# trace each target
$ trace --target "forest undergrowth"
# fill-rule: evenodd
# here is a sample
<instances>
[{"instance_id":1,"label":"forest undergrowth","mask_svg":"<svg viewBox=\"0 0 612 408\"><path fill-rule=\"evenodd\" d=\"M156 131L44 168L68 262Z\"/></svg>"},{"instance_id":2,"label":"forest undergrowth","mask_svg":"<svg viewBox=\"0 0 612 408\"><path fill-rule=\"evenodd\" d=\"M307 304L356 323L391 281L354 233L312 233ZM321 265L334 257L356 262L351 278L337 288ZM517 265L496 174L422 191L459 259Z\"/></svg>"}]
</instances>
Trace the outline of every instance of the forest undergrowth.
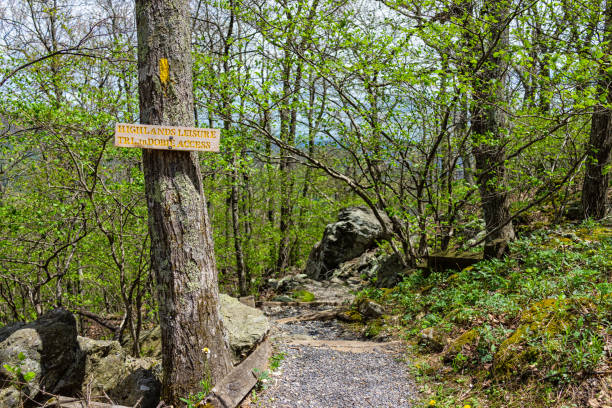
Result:
<instances>
[{"instance_id":1,"label":"forest undergrowth","mask_svg":"<svg viewBox=\"0 0 612 408\"><path fill-rule=\"evenodd\" d=\"M612 226L587 221L577 225L569 224L546 227L529 232L512 244L510 254L502 260L486 260L458 271L430 272L426 270L413 271L394 289L367 288L358 295L382 302L393 314L386 318L384 329L402 335L407 341L414 374L422 393L424 406L449 407L607 407L612 399Z\"/></svg>"}]
</instances>

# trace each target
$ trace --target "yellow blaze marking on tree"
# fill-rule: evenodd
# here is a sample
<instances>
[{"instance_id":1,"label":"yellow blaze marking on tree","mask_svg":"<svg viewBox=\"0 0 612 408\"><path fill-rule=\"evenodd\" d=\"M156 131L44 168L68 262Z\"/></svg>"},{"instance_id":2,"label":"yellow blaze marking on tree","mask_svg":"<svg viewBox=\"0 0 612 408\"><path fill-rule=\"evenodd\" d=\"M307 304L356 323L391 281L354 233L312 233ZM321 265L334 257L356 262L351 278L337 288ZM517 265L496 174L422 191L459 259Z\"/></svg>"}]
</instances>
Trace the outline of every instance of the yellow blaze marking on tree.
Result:
<instances>
[{"instance_id":1,"label":"yellow blaze marking on tree","mask_svg":"<svg viewBox=\"0 0 612 408\"><path fill-rule=\"evenodd\" d=\"M159 62L159 74L162 84L167 84L169 76L169 66L168 61L166 58L162 58Z\"/></svg>"}]
</instances>

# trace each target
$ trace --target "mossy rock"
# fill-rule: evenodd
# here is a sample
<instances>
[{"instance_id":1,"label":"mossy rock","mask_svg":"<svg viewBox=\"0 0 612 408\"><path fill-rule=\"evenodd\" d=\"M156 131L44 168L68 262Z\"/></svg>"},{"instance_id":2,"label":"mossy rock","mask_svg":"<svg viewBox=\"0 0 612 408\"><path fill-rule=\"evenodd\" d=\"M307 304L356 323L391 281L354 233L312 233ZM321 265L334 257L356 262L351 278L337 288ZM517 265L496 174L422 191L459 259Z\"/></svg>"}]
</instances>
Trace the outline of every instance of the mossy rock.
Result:
<instances>
[{"instance_id":1,"label":"mossy rock","mask_svg":"<svg viewBox=\"0 0 612 408\"><path fill-rule=\"evenodd\" d=\"M599 241L608 238L612 238L612 227L604 226L599 226L592 228L579 228L576 232L579 237L583 239L590 240L595 240Z\"/></svg>"},{"instance_id":2,"label":"mossy rock","mask_svg":"<svg viewBox=\"0 0 612 408\"><path fill-rule=\"evenodd\" d=\"M492 370L493 377L498 380L506 381L512 378L521 378L528 375L542 353L537 346L541 339L554 337L574 325L581 311L594 310L595 306L589 299L562 299L548 298L535 303L521 315L520 324L510 337L503 342L494 356Z\"/></svg>"},{"instance_id":3,"label":"mossy rock","mask_svg":"<svg viewBox=\"0 0 612 408\"><path fill-rule=\"evenodd\" d=\"M383 306L367 298L359 298L354 304L357 309L362 316L366 319L376 319L384 316L385 310Z\"/></svg>"},{"instance_id":4,"label":"mossy rock","mask_svg":"<svg viewBox=\"0 0 612 408\"><path fill-rule=\"evenodd\" d=\"M418 335L418 342L426 351L437 353L442 351L447 343L447 339L445 334L437 327L430 327L422 330Z\"/></svg>"},{"instance_id":5,"label":"mossy rock","mask_svg":"<svg viewBox=\"0 0 612 408\"><path fill-rule=\"evenodd\" d=\"M350 323L359 323L363 322L363 316L356 310L350 309L345 311L344 311L339 314L339 319Z\"/></svg>"},{"instance_id":6,"label":"mossy rock","mask_svg":"<svg viewBox=\"0 0 612 408\"><path fill-rule=\"evenodd\" d=\"M311 302L315 300L315 295L312 293L305 290L296 290L292 295L293 298L300 302Z\"/></svg>"},{"instance_id":7,"label":"mossy rock","mask_svg":"<svg viewBox=\"0 0 612 408\"><path fill-rule=\"evenodd\" d=\"M443 362L446 364L451 364L456 368L461 369L467 367L474 358L480 337L479 333L476 329L472 329L465 332L457 338L450 342L443 354Z\"/></svg>"},{"instance_id":8,"label":"mossy rock","mask_svg":"<svg viewBox=\"0 0 612 408\"><path fill-rule=\"evenodd\" d=\"M450 275L447 280L449 281L447 282L454 282L459 280L460 276L460 274L458 273L454 273ZM466 268L464 268L464 270L468 268L473 268L473 266L469 266Z\"/></svg>"},{"instance_id":9,"label":"mossy rock","mask_svg":"<svg viewBox=\"0 0 612 408\"><path fill-rule=\"evenodd\" d=\"M370 339L378 337L382 332L383 330L383 323L381 319L377 319L375 320L371 320L367 325L364 333L365 337Z\"/></svg>"}]
</instances>

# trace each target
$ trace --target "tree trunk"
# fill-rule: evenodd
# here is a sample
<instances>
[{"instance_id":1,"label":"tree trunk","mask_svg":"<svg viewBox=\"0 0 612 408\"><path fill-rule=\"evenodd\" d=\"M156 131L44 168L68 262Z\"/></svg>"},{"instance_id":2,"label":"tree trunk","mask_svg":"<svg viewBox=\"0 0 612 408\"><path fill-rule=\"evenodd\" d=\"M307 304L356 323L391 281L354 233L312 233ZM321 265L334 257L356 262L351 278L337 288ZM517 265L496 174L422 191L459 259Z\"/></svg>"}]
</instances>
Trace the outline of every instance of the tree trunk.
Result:
<instances>
[{"instance_id":1,"label":"tree trunk","mask_svg":"<svg viewBox=\"0 0 612 408\"><path fill-rule=\"evenodd\" d=\"M236 261L236 265L239 287L239 292L241 296L247 296L250 282L247 281L246 270L242 245L242 234L240 230L240 225L238 203L238 185L239 181L238 166L238 162L236 153L232 152L231 198L232 227L234 244Z\"/></svg>"},{"instance_id":2,"label":"tree trunk","mask_svg":"<svg viewBox=\"0 0 612 408\"><path fill-rule=\"evenodd\" d=\"M490 28L486 27L490 43L488 46L493 48L487 61L475 74L473 96L472 127L473 149L477 173L477 179L486 227L487 236L484 253L485 258L500 257L506 252L508 243L515 237L514 229L510 219L510 203L507 190L505 159L506 155L504 144L507 137L507 119L504 109L507 74L507 65L501 51L508 48L509 38L507 23L507 3L497 3L490 0L484 3L483 15L494 18Z\"/></svg>"},{"instance_id":3,"label":"tree trunk","mask_svg":"<svg viewBox=\"0 0 612 408\"><path fill-rule=\"evenodd\" d=\"M280 218L279 229L280 235L279 248L277 262L277 270L281 273L291 265L291 260L290 256L291 252L291 231L294 225L294 217L293 210L294 206L293 197L295 178L293 172L295 166L293 158L289 157L290 152L282 147L280 149L281 156L279 165L280 179ZM288 51L285 51L285 57L283 73L283 94L285 98L290 99L294 102L294 106L283 106L280 110L280 137L282 141L293 146L295 138L297 120L297 112L295 104L298 100L302 73L301 65L297 65L294 86L292 87L290 81L292 69L292 59Z\"/></svg>"},{"instance_id":4,"label":"tree trunk","mask_svg":"<svg viewBox=\"0 0 612 408\"><path fill-rule=\"evenodd\" d=\"M222 378L231 367L228 347L219 316L217 276L213 250L212 234L204 199L197 153L143 149L143 161L151 243L151 267L156 278L162 341L162 359L163 371L162 400L175 406L183 405L179 399L200 390L200 381L207 377L214 382ZM189 4L187 0L136 0L136 12L138 39L138 63L141 124L193 126L192 66L190 52L190 35Z\"/></svg>"},{"instance_id":5,"label":"tree trunk","mask_svg":"<svg viewBox=\"0 0 612 408\"><path fill-rule=\"evenodd\" d=\"M587 147L588 153L585 176L582 191L582 203L585 217L600 219L606 215L608 204L607 193L610 180L610 166L612 162L612 109L612 73L609 68L610 58L612 51L612 0L608 0L606 4L605 29L604 40L608 42L607 53L608 60L601 64L598 85L600 92L606 94L606 106L597 106L592 118L589 143Z\"/></svg>"}]
</instances>

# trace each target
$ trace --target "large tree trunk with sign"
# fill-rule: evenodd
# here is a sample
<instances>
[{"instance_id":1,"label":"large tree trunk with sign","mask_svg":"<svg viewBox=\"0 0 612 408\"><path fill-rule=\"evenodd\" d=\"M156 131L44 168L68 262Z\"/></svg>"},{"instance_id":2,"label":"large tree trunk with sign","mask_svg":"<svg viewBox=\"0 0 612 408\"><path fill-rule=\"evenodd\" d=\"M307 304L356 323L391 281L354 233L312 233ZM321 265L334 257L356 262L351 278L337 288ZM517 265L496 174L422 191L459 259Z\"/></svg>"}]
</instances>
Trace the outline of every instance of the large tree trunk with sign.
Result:
<instances>
[{"instance_id":1,"label":"large tree trunk with sign","mask_svg":"<svg viewBox=\"0 0 612 408\"><path fill-rule=\"evenodd\" d=\"M231 367L228 347L219 316L217 275L214 257L212 235L202 189L201 177L197 153L144 149L143 159L151 241L151 266L156 279L162 337L162 354L163 374L162 397L166 403L181 406L180 398L200 390L200 381L206 376L214 382L224 376ZM190 51L190 33L189 4L187 0L136 0L140 105L140 116L142 124L155 124L193 126L192 66Z\"/></svg>"}]
</instances>

